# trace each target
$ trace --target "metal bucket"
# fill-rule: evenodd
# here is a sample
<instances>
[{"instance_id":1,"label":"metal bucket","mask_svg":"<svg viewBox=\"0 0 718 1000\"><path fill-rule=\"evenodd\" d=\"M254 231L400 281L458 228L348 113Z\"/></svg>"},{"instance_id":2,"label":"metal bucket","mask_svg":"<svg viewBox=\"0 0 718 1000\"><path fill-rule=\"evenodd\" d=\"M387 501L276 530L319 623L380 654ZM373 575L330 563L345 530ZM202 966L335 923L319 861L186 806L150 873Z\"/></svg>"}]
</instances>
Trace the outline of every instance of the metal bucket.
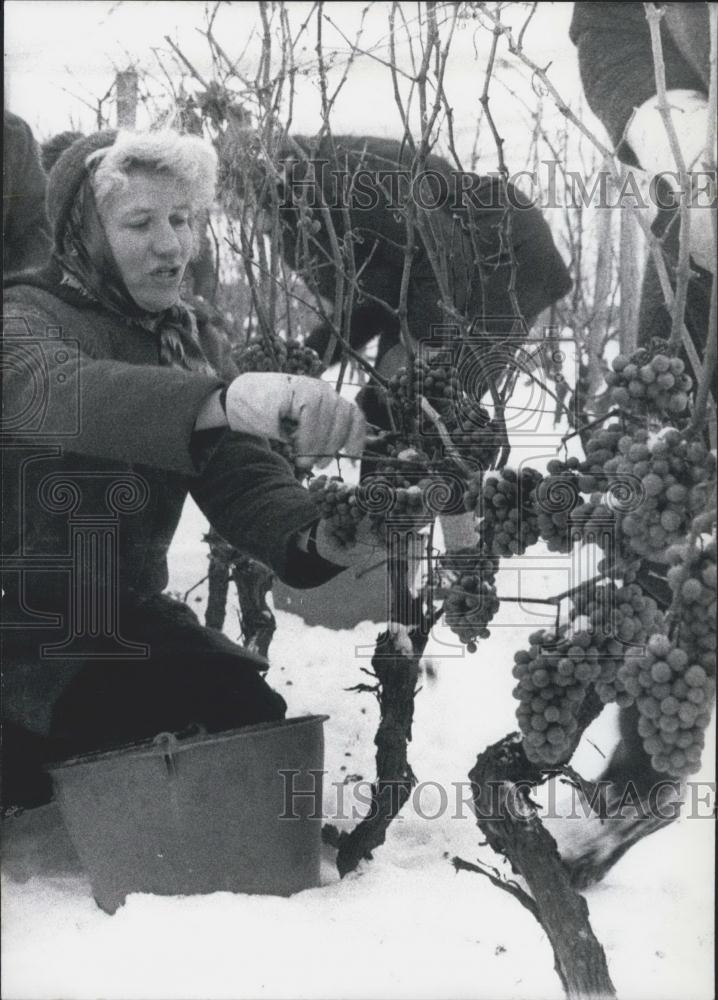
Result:
<instances>
[{"instance_id":1,"label":"metal bucket","mask_svg":"<svg viewBox=\"0 0 718 1000\"><path fill-rule=\"evenodd\" d=\"M223 891L285 895L319 885L324 748L323 725L328 716L307 716L209 735L204 734L179 740L171 734L162 734L153 741L109 752L81 756L52 766L50 770L63 819L91 883L96 903L108 913L114 913L130 892L178 895Z\"/></svg>"}]
</instances>

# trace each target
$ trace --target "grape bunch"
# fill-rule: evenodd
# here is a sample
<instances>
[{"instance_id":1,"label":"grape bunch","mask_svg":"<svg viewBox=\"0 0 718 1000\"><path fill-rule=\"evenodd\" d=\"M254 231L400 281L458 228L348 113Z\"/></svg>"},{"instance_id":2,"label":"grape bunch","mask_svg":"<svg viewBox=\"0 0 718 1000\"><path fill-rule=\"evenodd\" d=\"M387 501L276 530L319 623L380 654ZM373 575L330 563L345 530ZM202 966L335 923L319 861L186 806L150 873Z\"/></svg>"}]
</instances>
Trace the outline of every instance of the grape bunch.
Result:
<instances>
[{"instance_id":1,"label":"grape bunch","mask_svg":"<svg viewBox=\"0 0 718 1000\"><path fill-rule=\"evenodd\" d=\"M234 352L234 360L240 373L253 372L283 372L287 359L287 345L283 339L275 335L265 336L254 336Z\"/></svg>"},{"instance_id":2,"label":"grape bunch","mask_svg":"<svg viewBox=\"0 0 718 1000\"><path fill-rule=\"evenodd\" d=\"M591 650L591 636L586 632L579 631L570 637L554 631L541 630L529 636L529 650L517 650L514 656L513 676L518 681L513 692L519 703L516 712L527 758L537 764L554 765L564 760L570 753L574 735L578 728L578 716L591 682L597 680L601 670L598 658Z\"/></svg>"},{"instance_id":3,"label":"grape bunch","mask_svg":"<svg viewBox=\"0 0 718 1000\"><path fill-rule=\"evenodd\" d=\"M496 592L495 578L498 570L498 559L478 547L444 554L439 561L441 592L444 598L444 621L466 646L470 653L477 652L476 639L490 636L488 626L500 607Z\"/></svg>"},{"instance_id":4,"label":"grape bunch","mask_svg":"<svg viewBox=\"0 0 718 1000\"><path fill-rule=\"evenodd\" d=\"M612 362L612 371L607 373L606 380L609 387L609 398L613 405L632 412L672 418L686 414L693 382L690 376L686 373L683 361L674 355L673 349L664 341L654 339L649 348L641 347L630 355L619 354Z\"/></svg>"},{"instance_id":5,"label":"grape bunch","mask_svg":"<svg viewBox=\"0 0 718 1000\"><path fill-rule=\"evenodd\" d=\"M394 475L386 475L383 481L377 477L372 477L370 481L363 482L358 488L359 494L370 512L372 508L372 497L381 492L391 498L387 510L381 510L376 513L370 513L372 521L376 528L382 530L386 522L392 518L397 518L397 522L408 521L418 528L432 519L429 500L434 484L431 479L425 478L414 484L407 485ZM382 502L382 507L387 506Z\"/></svg>"},{"instance_id":6,"label":"grape bunch","mask_svg":"<svg viewBox=\"0 0 718 1000\"><path fill-rule=\"evenodd\" d=\"M470 480L465 495L465 504L468 510L475 510L478 516L482 517L482 532L493 555L505 557L523 554L527 548L538 541L539 529L533 493L542 478L540 473L530 467L523 467L518 470L506 467L502 469L475 475Z\"/></svg>"},{"instance_id":7,"label":"grape bunch","mask_svg":"<svg viewBox=\"0 0 718 1000\"><path fill-rule=\"evenodd\" d=\"M426 451L413 446L404 439L395 434L387 433L367 441L367 451L364 456L371 459L372 467L379 476L391 478L393 485L406 487L417 484L426 478L429 470L434 471L434 457Z\"/></svg>"},{"instance_id":8,"label":"grape bunch","mask_svg":"<svg viewBox=\"0 0 718 1000\"><path fill-rule=\"evenodd\" d=\"M667 428L655 437L640 429L619 440L619 456L604 465L608 474L615 477L619 485L621 475L628 482L640 480L640 495L626 512L619 513L619 525L626 551L655 562L664 562L666 548L681 541L686 536L691 516L703 508L709 487L715 476L715 458L699 440L691 441L675 428Z\"/></svg>"},{"instance_id":9,"label":"grape bunch","mask_svg":"<svg viewBox=\"0 0 718 1000\"><path fill-rule=\"evenodd\" d=\"M678 543L685 537L691 517L704 506L710 485L715 476L715 458L700 441L692 439L674 427L666 427L657 434L640 427L629 433L620 433L612 427L588 443L586 460L579 465L576 487L582 494L590 493L588 499L580 500L570 513L569 522L584 541L591 540L602 547L614 539L617 528L619 541L619 562L624 579L633 579L642 560L663 563L667 547Z\"/></svg>"},{"instance_id":10,"label":"grape bunch","mask_svg":"<svg viewBox=\"0 0 718 1000\"><path fill-rule=\"evenodd\" d=\"M431 480L425 479L415 485L397 485L397 477L375 475L358 485L349 485L340 478L323 475L310 480L308 488L311 497L317 506L319 515L325 522L330 535L342 547L350 546L356 541L357 525L367 515L373 533L378 541L385 538L387 527L393 521L398 529L420 528L431 520L430 499L434 486Z\"/></svg>"},{"instance_id":11,"label":"grape bunch","mask_svg":"<svg viewBox=\"0 0 718 1000\"><path fill-rule=\"evenodd\" d=\"M389 390L393 406L400 419L408 417L416 419L420 416L420 397L424 396L442 418L451 415L461 395L460 382L454 366L450 359L438 353L434 356L428 355L415 358L412 377L407 368L400 368L389 381Z\"/></svg>"},{"instance_id":12,"label":"grape bunch","mask_svg":"<svg viewBox=\"0 0 718 1000\"><path fill-rule=\"evenodd\" d=\"M284 340L276 335L253 337L235 353L235 362L240 373L251 372L281 372L319 378L325 369L321 360L314 350L296 340Z\"/></svg>"},{"instance_id":13,"label":"grape bunch","mask_svg":"<svg viewBox=\"0 0 718 1000\"><path fill-rule=\"evenodd\" d=\"M531 635L529 649L516 652L513 674L518 681L513 693L518 700L517 717L524 739L526 754L535 764L552 765L562 761L571 751L581 705L592 687L604 705L615 701L621 708L633 704L634 696L626 685L624 665L627 650L642 648L652 632L664 627L664 618L655 600L646 594L635 583L618 587L613 581L576 591L569 623L554 631L542 630Z\"/></svg>"},{"instance_id":14,"label":"grape bunch","mask_svg":"<svg viewBox=\"0 0 718 1000\"><path fill-rule=\"evenodd\" d=\"M621 707L628 707L633 700L620 675L620 669L627 654L645 644L651 634L664 627L664 616L654 598L644 592L638 584L630 583L619 586L611 581L599 586L594 586L577 595L572 615L572 624L575 629L580 624L591 636L591 654L598 657L600 670L593 683L597 694L604 705L615 701Z\"/></svg>"},{"instance_id":15,"label":"grape bunch","mask_svg":"<svg viewBox=\"0 0 718 1000\"><path fill-rule=\"evenodd\" d=\"M662 632L651 635L645 654L626 657L618 675L630 695L634 698L639 712L638 731L655 770L679 777L692 773L699 769L704 741L704 732L710 722L712 705L715 693L715 672L693 661L688 652Z\"/></svg>"},{"instance_id":16,"label":"grape bunch","mask_svg":"<svg viewBox=\"0 0 718 1000\"><path fill-rule=\"evenodd\" d=\"M616 514L605 493L613 483L606 469L618 453L618 443L623 433L621 425L614 422L606 427L595 430L585 445L585 459L579 462L575 459L569 460L571 471L576 471L575 489L579 495L568 514L568 525L569 539L566 543L569 549L574 538L595 542L601 547L605 546L609 538L614 538Z\"/></svg>"},{"instance_id":17,"label":"grape bunch","mask_svg":"<svg viewBox=\"0 0 718 1000\"><path fill-rule=\"evenodd\" d=\"M489 412L478 403L464 398L461 403L444 421L456 451L466 465L480 472L491 468L496 462L502 443L502 437L497 425L491 418Z\"/></svg>"},{"instance_id":18,"label":"grape bunch","mask_svg":"<svg viewBox=\"0 0 718 1000\"><path fill-rule=\"evenodd\" d=\"M580 493L577 471L580 463L579 459L571 457L565 462L558 460L548 461L547 473L535 487L532 498L535 510L536 523L540 537L544 540L550 552L568 553L573 545L571 515L575 508L583 503Z\"/></svg>"},{"instance_id":19,"label":"grape bunch","mask_svg":"<svg viewBox=\"0 0 718 1000\"><path fill-rule=\"evenodd\" d=\"M415 499L418 487L423 498L423 521L428 522L430 514L454 514L462 511L463 481L446 463L441 452L434 451L431 457L427 452L398 441L388 446L388 462L377 461L376 471L365 476L362 481L364 487L382 490L390 488L396 491L393 510L397 514L404 514L407 510L422 514L422 509Z\"/></svg>"},{"instance_id":20,"label":"grape bunch","mask_svg":"<svg viewBox=\"0 0 718 1000\"><path fill-rule=\"evenodd\" d=\"M324 363L315 350L296 340L286 340L287 356L284 369L286 373L318 378L326 371Z\"/></svg>"},{"instance_id":21,"label":"grape bunch","mask_svg":"<svg viewBox=\"0 0 718 1000\"><path fill-rule=\"evenodd\" d=\"M407 368L402 368L390 379L389 390L395 422L406 438L432 454L432 462L435 467L455 470L457 454L464 464L479 470L489 468L494 463L501 444L501 437L487 410L464 393L453 358L447 356L447 352L436 352L416 358L412 375ZM430 416L422 410L422 397L431 405L441 419L451 441L451 447L447 446Z\"/></svg>"},{"instance_id":22,"label":"grape bunch","mask_svg":"<svg viewBox=\"0 0 718 1000\"><path fill-rule=\"evenodd\" d=\"M309 494L317 506L320 517L325 523L329 534L340 547L351 546L356 540L357 524L365 516L357 496L357 487L346 483L339 477L329 477L323 475L311 479L308 485Z\"/></svg>"},{"instance_id":23,"label":"grape bunch","mask_svg":"<svg viewBox=\"0 0 718 1000\"><path fill-rule=\"evenodd\" d=\"M696 662L714 675L716 655L716 540L714 535L704 545L702 539L690 548L686 545L672 547L667 554L671 565L666 575L678 606L678 644Z\"/></svg>"},{"instance_id":24,"label":"grape bunch","mask_svg":"<svg viewBox=\"0 0 718 1000\"><path fill-rule=\"evenodd\" d=\"M612 422L608 426L595 430L585 445L585 459L578 464L579 479L578 484L580 492L588 494L599 489L605 488L606 476L606 464L612 460L617 455L619 442L625 433L620 423Z\"/></svg>"},{"instance_id":25,"label":"grape bunch","mask_svg":"<svg viewBox=\"0 0 718 1000\"><path fill-rule=\"evenodd\" d=\"M618 672L618 678L635 701L639 712L638 731L655 770L679 778L699 770L705 737L704 732L710 721L716 686L716 542L714 537L704 544L700 538L695 546L679 545L669 550L668 580L674 595L674 603L667 618L668 633L666 627L656 631L649 637L646 652L627 656Z\"/></svg>"}]
</instances>

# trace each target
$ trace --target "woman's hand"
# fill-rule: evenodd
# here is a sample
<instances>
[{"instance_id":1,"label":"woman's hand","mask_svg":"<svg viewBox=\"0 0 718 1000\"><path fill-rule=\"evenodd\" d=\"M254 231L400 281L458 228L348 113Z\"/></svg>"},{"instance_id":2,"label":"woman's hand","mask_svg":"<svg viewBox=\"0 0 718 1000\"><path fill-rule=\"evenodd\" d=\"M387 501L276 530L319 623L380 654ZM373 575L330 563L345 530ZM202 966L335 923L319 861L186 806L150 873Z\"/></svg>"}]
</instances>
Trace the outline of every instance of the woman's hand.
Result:
<instances>
[{"instance_id":1,"label":"woman's hand","mask_svg":"<svg viewBox=\"0 0 718 1000\"><path fill-rule=\"evenodd\" d=\"M296 541L301 551L318 555L323 559L338 566L349 567L365 563L371 558L385 552L385 547L372 528L369 517L365 517L357 523L356 537L351 543L340 543L332 533L324 520L320 520L311 528L301 533Z\"/></svg>"},{"instance_id":2,"label":"woman's hand","mask_svg":"<svg viewBox=\"0 0 718 1000\"><path fill-rule=\"evenodd\" d=\"M366 424L360 409L353 403L339 396L328 382L309 377L279 373L249 373L238 376L228 387L225 402L226 418L231 430L290 443L296 453L295 464L305 468L327 465L337 452L345 451L353 455L361 455L366 434Z\"/></svg>"}]
</instances>

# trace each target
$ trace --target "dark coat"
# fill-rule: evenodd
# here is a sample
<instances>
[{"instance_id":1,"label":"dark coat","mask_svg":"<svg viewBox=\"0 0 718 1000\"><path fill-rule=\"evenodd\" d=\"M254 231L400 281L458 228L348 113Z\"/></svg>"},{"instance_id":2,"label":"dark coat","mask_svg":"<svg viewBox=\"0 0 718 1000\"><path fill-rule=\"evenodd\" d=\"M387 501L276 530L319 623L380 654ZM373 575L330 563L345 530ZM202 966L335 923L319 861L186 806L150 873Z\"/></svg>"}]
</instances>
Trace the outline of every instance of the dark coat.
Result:
<instances>
[{"instance_id":1,"label":"dark coat","mask_svg":"<svg viewBox=\"0 0 718 1000\"><path fill-rule=\"evenodd\" d=\"M312 586L329 580L340 568L298 551L293 537L317 519L317 510L307 491L297 483L288 464L270 450L266 441L225 430L192 433L197 414L207 395L224 384L219 377L160 365L156 340L145 329L117 319L94 305L69 302L49 271L7 287L4 298L4 415L7 434L3 447L3 520L5 667L15 664L22 675L39 670L45 710L49 710L68 679L88 658L107 667L106 658L132 654L126 643L146 643L151 663L138 664L144 670L153 665L156 678L171 665L207 673L209 659L225 670L227 657L266 666L223 637L201 628L190 611L171 607L160 595L168 583L167 552L188 494L225 539L263 562L294 588ZM156 684L154 705L167 698L167 688ZM94 529L103 540L94 550L86 538ZM49 663L39 647L55 646ZM57 647L67 640L66 652L57 659ZM106 691L110 673L98 687ZM136 690L134 700L149 700ZM122 684L131 676L125 669Z\"/></svg>"},{"instance_id":2,"label":"dark coat","mask_svg":"<svg viewBox=\"0 0 718 1000\"><path fill-rule=\"evenodd\" d=\"M569 36L578 49L580 73L587 102L608 131L621 158L633 165L637 164L635 156L623 137L634 110L651 98L656 92L650 33L643 4L638 2L579 2L575 4ZM689 89L708 94L710 34L707 3L663 3L664 15L660 23L667 89Z\"/></svg>"},{"instance_id":3,"label":"dark coat","mask_svg":"<svg viewBox=\"0 0 718 1000\"><path fill-rule=\"evenodd\" d=\"M458 173L442 156L428 155L422 187L416 189L416 201L423 200L426 234L418 237L411 267L407 304L409 330L416 341L439 335L449 322L439 303L441 295L426 245L445 256L451 302L474 322L477 331L510 332L517 317L508 289L515 264L515 290L521 316L530 324L541 311L570 291L571 279L542 213L510 183L508 198L496 178ZM359 350L379 333L378 362L400 340L398 320L373 299L380 299L395 308L399 305L406 238L405 217L396 207L407 199L412 155L409 148L397 140L377 137L337 136L323 139L316 151L309 139L295 137L305 154L318 165L315 169L340 244L351 228L356 269L365 297L356 294L351 317L350 343ZM312 197L306 162L294 163L282 193L283 253L292 268L306 272L298 210L292 206L295 193ZM331 301L334 297L336 273L328 234L318 207L314 213L316 230L308 247L316 262L309 284ZM319 326L307 341L322 357L329 342L330 329ZM298 157L292 145L280 153L279 160ZM401 176L401 180L383 179L379 172ZM510 232L511 254L505 248ZM336 178L337 170L343 179L341 187Z\"/></svg>"},{"instance_id":4,"label":"dark coat","mask_svg":"<svg viewBox=\"0 0 718 1000\"><path fill-rule=\"evenodd\" d=\"M48 259L50 248L50 231L45 209L46 178L40 163L39 152L30 129L22 119L4 110L3 154L3 270L5 274L40 266Z\"/></svg>"}]
</instances>

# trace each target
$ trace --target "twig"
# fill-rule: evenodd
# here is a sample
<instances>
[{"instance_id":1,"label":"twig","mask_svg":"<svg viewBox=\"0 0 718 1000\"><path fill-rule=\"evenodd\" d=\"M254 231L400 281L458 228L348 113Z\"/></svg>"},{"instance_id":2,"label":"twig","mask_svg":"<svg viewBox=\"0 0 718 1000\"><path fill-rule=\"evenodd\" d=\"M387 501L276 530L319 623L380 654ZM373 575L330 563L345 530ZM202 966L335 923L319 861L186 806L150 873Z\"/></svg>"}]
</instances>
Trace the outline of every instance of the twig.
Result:
<instances>
[{"instance_id":1,"label":"twig","mask_svg":"<svg viewBox=\"0 0 718 1000\"><path fill-rule=\"evenodd\" d=\"M676 279L676 289L672 312L671 329L669 343L674 347L679 346L685 312L690 274L690 240L689 179L684 158L675 128L666 91L666 73L660 29L660 23L665 10L657 8L654 3L644 3L650 33L657 97L657 107L662 118L675 164L678 169L681 189L679 215L680 219L679 252Z\"/></svg>"},{"instance_id":2,"label":"twig","mask_svg":"<svg viewBox=\"0 0 718 1000\"><path fill-rule=\"evenodd\" d=\"M540 922L539 912L535 902L530 895L520 888L518 884L501 876L496 870L492 871L486 866L473 864L455 855L450 861L457 872L461 870L471 872L482 875L490 880L493 885L509 893L515 898Z\"/></svg>"},{"instance_id":3,"label":"twig","mask_svg":"<svg viewBox=\"0 0 718 1000\"><path fill-rule=\"evenodd\" d=\"M196 70L192 64L172 40L169 35L164 35L165 40L170 46L173 51L195 79L203 86L205 90L209 90L209 86L200 73Z\"/></svg>"},{"instance_id":4,"label":"twig","mask_svg":"<svg viewBox=\"0 0 718 1000\"><path fill-rule=\"evenodd\" d=\"M438 413L429 402L423 394L421 397L421 409L429 418L434 424L447 451L465 476L469 478L472 471L460 456L453 442L443 421Z\"/></svg>"},{"instance_id":5,"label":"twig","mask_svg":"<svg viewBox=\"0 0 718 1000\"><path fill-rule=\"evenodd\" d=\"M695 406L691 426L693 430L699 430L703 428L710 394L714 389L714 382L718 349L718 338L717 303L716 299L718 280L714 274L712 284L708 329L708 336L705 353L704 362L699 379L696 395ZM698 379L698 371L695 375Z\"/></svg>"},{"instance_id":6,"label":"twig","mask_svg":"<svg viewBox=\"0 0 718 1000\"><path fill-rule=\"evenodd\" d=\"M210 574L206 574L205 576L190 587L184 594L182 599L185 604L188 597L191 593L205 582L208 578Z\"/></svg>"},{"instance_id":7,"label":"twig","mask_svg":"<svg viewBox=\"0 0 718 1000\"><path fill-rule=\"evenodd\" d=\"M545 599L516 596L518 597L497 596L497 600L501 602L505 602L523 604L537 604L554 606L560 602L560 597L550 597ZM470 593L468 592L460 591L463 593Z\"/></svg>"}]
</instances>

